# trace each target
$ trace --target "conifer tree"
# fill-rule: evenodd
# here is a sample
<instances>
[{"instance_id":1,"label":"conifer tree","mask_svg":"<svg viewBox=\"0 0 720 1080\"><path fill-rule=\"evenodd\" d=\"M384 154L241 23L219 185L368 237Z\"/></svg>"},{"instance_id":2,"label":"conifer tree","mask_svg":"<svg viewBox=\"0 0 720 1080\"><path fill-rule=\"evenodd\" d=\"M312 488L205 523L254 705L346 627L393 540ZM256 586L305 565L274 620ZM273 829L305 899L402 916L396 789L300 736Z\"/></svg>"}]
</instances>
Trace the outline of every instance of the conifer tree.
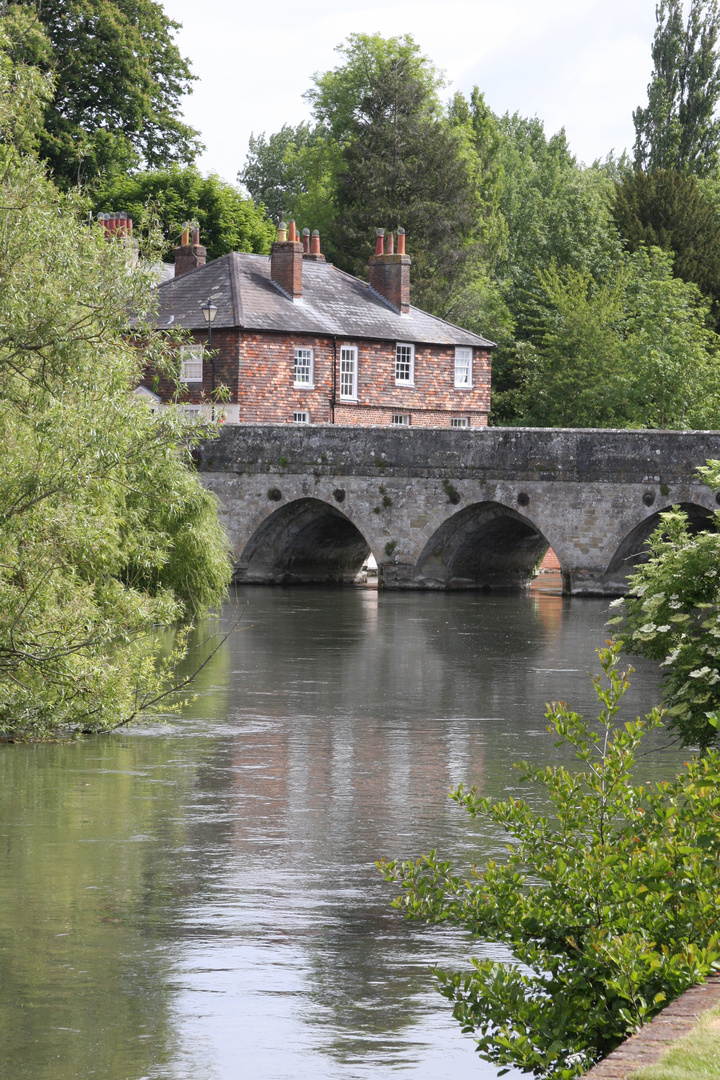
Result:
<instances>
[{"instance_id":1,"label":"conifer tree","mask_svg":"<svg viewBox=\"0 0 720 1080\"><path fill-rule=\"evenodd\" d=\"M653 72L648 89L648 107L638 108L633 114L636 136L634 151L635 167L648 172L660 168L707 174L717 166L720 143L720 122L714 115L720 94L720 68L717 47L720 19L717 0L692 0L686 27L683 22L683 0L661 0L656 7L657 25L652 48Z\"/></svg>"}]
</instances>

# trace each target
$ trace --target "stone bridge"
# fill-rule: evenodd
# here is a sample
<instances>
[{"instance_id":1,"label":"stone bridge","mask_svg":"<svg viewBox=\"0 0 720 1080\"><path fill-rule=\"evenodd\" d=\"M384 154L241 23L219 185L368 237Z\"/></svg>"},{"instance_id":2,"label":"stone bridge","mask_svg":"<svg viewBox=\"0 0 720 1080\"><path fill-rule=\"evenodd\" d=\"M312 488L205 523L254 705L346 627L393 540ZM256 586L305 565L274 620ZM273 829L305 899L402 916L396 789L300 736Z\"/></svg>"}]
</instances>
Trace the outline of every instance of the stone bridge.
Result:
<instances>
[{"instance_id":1,"label":"stone bridge","mask_svg":"<svg viewBox=\"0 0 720 1080\"><path fill-rule=\"evenodd\" d=\"M238 583L351 583L370 551L378 562L380 584L390 588L451 589L511 588L526 585L549 545L560 559L564 592L576 595L621 594L627 574L640 559L662 511L677 503L687 510L695 528L711 524L720 496L697 481L694 470L709 458L720 458L720 432L701 432L496 428L470 430L336 426L243 425L224 428L219 439L204 444L196 455L204 483L218 496L235 555Z\"/></svg>"}]
</instances>

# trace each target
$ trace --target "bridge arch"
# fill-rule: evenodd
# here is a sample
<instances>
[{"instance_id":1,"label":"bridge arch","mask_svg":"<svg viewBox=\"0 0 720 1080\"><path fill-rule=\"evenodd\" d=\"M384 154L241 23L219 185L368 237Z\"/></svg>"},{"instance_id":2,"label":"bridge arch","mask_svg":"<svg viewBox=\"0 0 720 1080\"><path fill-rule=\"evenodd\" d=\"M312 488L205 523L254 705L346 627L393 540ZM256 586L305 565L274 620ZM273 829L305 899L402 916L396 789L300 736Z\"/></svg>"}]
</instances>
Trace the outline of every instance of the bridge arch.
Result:
<instances>
[{"instance_id":1,"label":"bridge arch","mask_svg":"<svg viewBox=\"0 0 720 1080\"><path fill-rule=\"evenodd\" d=\"M536 567L550 545L548 539L529 518L503 503L485 501L472 504L446 519L427 542L415 566L414 582L421 587L444 589L473 589L518 588L529 583Z\"/></svg>"},{"instance_id":2,"label":"bridge arch","mask_svg":"<svg viewBox=\"0 0 720 1080\"><path fill-rule=\"evenodd\" d=\"M660 515L672 509L672 506L667 506L646 517L627 534L618 546L608 566L606 573L606 586L613 590L620 592L626 591L628 577L636 567L648 561L650 553L647 542L661 523ZM678 505L687 514L690 531L696 533L704 530L717 531L712 511L697 503L685 502Z\"/></svg>"},{"instance_id":3,"label":"bridge arch","mask_svg":"<svg viewBox=\"0 0 720 1080\"><path fill-rule=\"evenodd\" d=\"M243 550L235 570L235 579L240 582L253 583L303 584L315 583L348 584L354 580L371 549L364 536L350 518L336 507L317 498L303 497L291 501L271 513L257 528Z\"/></svg>"}]
</instances>

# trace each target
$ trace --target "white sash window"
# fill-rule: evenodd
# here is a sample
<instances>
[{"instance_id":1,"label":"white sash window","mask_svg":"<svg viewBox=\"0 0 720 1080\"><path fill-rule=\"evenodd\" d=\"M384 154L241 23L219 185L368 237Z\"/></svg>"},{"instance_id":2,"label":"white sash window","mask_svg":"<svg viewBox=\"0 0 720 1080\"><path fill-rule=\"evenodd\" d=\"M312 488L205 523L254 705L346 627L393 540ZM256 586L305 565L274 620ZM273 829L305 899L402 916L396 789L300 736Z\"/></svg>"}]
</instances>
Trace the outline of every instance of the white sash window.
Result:
<instances>
[{"instance_id":1,"label":"white sash window","mask_svg":"<svg viewBox=\"0 0 720 1080\"><path fill-rule=\"evenodd\" d=\"M396 349L395 382L400 385L414 385L414 346L411 344L397 343Z\"/></svg>"},{"instance_id":2,"label":"white sash window","mask_svg":"<svg viewBox=\"0 0 720 1080\"><path fill-rule=\"evenodd\" d=\"M296 348L294 351L294 383L295 387L313 387L313 350L309 348Z\"/></svg>"},{"instance_id":3,"label":"white sash window","mask_svg":"<svg viewBox=\"0 0 720 1080\"><path fill-rule=\"evenodd\" d=\"M357 400L357 347L342 346L340 352L340 396L341 400Z\"/></svg>"},{"instance_id":4,"label":"white sash window","mask_svg":"<svg viewBox=\"0 0 720 1080\"><path fill-rule=\"evenodd\" d=\"M203 379L203 347L201 344L185 345L180 346L181 374L181 381L186 384L191 383L202 383Z\"/></svg>"},{"instance_id":5,"label":"white sash window","mask_svg":"<svg viewBox=\"0 0 720 1080\"><path fill-rule=\"evenodd\" d=\"M456 388L472 388L472 349L465 347L457 347L455 351L455 377L454 384Z\"/></svg>"}]
</instances>

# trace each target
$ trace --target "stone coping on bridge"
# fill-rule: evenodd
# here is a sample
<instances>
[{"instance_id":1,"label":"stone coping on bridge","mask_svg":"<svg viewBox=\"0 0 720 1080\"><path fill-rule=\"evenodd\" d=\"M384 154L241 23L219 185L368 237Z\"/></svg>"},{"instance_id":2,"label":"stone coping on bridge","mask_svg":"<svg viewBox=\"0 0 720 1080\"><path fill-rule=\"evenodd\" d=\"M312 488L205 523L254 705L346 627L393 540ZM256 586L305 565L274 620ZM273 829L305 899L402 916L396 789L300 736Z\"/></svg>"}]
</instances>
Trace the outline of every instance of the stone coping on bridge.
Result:
<instances>
[{"instance_id":1,"label":"stone coping on bridge","mask_svg":"<svg viewBox=\"0 0 720 1080\"><path fill-rule=\"evenodd\" d=\"M652 1021L622 1043L603 1060L583 1074L583 1080L627 1080L645 1066L656 1064L675 1041L688 1035L696 1025L701 1014L720 1004L720 976L713 976L701 984L691 987L662 1010Z\"/></svg>"},{"instance_id":2,"label":"stone coping on bridge","mask_svg":"<svg viewBox=\"0 0 720 1080\"><path fill-rule=\"evenodd\" d=\"M345 427L337 425L242 424L223 427L218 439L204 443L196 453L198 467L204 472L257 473L311 473L315 475L441 476L487 480L526 480L601 483L653 483L662 485L693 481L697 467L709 459L720 459L720 431L670 431L664 430L512 428L444 429L392 427Z\"/></svg>"}]
</instances>

